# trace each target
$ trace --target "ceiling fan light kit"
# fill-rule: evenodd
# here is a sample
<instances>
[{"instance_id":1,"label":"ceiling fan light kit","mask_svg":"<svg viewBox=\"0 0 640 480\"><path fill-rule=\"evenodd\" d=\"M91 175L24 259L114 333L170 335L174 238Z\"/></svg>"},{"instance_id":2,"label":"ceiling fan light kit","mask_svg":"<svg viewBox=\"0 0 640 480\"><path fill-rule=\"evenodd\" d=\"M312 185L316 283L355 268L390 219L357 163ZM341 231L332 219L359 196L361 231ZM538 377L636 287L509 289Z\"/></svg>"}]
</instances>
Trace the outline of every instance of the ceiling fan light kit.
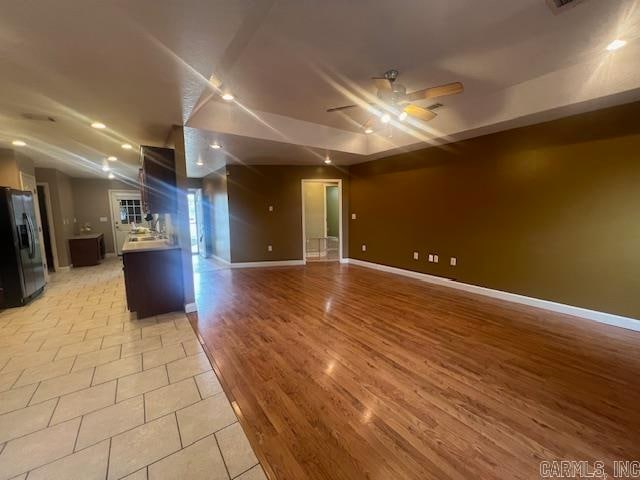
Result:
<instances>
[{"instance_id":1,"label":"ceiling fan light kit","mask_svg":"<svg viewBox=\"0 0 640 480\"><path fill-rule=\"evenodd\" d=\"M399 71L391 69L385 72L383 77L372 77L377 90L376 96L389 111L396 112L398 121L404 121L408 116L424 122L432 120L438 115L429 108L423 107L414 103L426 100L462 93L465 88L460 81L428 88L408 93L405 86L397 82ZM327 112L334 112L359 107L353 104L328 109ZM390 114L380 112L378 117L382 123L389 123L391 119ZM374 133L369 125L376 119L371 117L365 124L365 134Z\"/></svg>"}]
</instances>

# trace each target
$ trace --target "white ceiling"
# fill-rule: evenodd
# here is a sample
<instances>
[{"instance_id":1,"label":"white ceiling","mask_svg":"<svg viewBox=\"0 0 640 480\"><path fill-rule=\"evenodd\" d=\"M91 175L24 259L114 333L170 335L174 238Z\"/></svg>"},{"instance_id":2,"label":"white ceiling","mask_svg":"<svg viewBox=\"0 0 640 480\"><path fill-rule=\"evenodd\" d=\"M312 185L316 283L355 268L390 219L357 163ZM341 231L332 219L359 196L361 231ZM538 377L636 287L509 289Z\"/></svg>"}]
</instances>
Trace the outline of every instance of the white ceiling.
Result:
<instances>
[{"instance_id":1,"label":"white ceiling","mask_svg":"<svg viewBox=\"0 0 640 480\"><path fill-rule=\"evenodd\" d=\"M200 177L225 162L308 164L319 162L329 150L336 164L352 164L404 149L551 118L605 105L640 99L640 14L637 0L587 0L559 16L552 14L544 0L406 0L382 1L208 0L111 0L59 0L52 2L3 2L0 33L0 145L18 137L30 143L26 151L40 166L53 166L73 175L105 175L98 168L105 155L119 156L119 172L135 175L138 153L120 150L120 143L163 145L172 125L187 123L188 174ZM351 111L348 115L325 112L330 107L366 100L375 93L369 78L391 68L400 70L400 81L411 90L458 80L465 84L465 93L440 100L445 105L427 126L416 123L406 133L396 127L391 135L364 135L359 126L367 117L366 111ZM237 102L223 103L206 82L213 72L236 96ZM22 112L47 113L58 120L51 125L20 119ZM614 38L625 38L630 44L614 54L603 49ZM101 133L87 125L97 119L110 127ZM214 138L224 143L224 152L212 151L208 146ZM199 157L206 166L195 165Z\"/></svg>"}]
</instances>

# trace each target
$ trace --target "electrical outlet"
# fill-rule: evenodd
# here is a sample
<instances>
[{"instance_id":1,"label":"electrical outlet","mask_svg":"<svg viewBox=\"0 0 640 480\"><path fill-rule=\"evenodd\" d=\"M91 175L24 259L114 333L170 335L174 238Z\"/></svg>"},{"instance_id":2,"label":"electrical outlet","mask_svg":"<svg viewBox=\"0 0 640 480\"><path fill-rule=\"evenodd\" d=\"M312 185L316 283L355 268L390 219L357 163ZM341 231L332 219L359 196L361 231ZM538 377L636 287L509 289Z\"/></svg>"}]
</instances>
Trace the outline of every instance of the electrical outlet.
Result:
<instances>
[{"instance_id":1,"label":"electrical outlet","mask_svg":"<svg viewBox=\"0 0 640 480\"><path fill-rule=\"evenodd\" d=\"M274 207L271 205L270 204L268 208L269 212L273 212L274 211Z\"/></svg>"},{"instance_id":2,"label":"electrical outlet","mask_svg":"<svg viewBox=\"0 0 640 480\"><path fill-rule=\"evenodd\" d=\"M367 250L367 246L364 244L362 244L361 249L364 252L368 251Z\"/></svg>"},{"instance_id":3,"label":"electrical outlet","mask_svg":"<svg viewBox=\"0 0 640 480\"><path fill-rule=\"evenodd\" d=\"M438 263L439 262L439 258L437 254L434 254L433 259L434 263Z\"/></svg>"},{"instance_id":4,"label":"electrical outlet","mask_svg":"<svg viewBox=\"0 0 640 480\"><path fill-rule=\"evenodd\" d=\"M413 253L413 258L414 260L418 260L419 258L419 253L415 251Z\"/></svg>"},{"instance_id":5,"label":"electrical outlet","mask_svg":"<svg viewBox=\"0 0 640 480\"><path fill-rule=\"evenodd\" d=\"M450 260L450 265L452 266L456 266L457 264L457 258L455 257L451 257Z\"/></svg>"},{"instance_id":6,"label":"electrical outlet","mask_svg":"<svg viewBox=\"0 0 640 480\"><path fill-rule=\"evenodd\" d=\"M356 213L352 213L351 215L351 219L354 220L358 219L357 218L357 217Z\"/></svg>"},{"instance_id":7,"label":"electrical outlet","mask_svg":"<svg viewBox=\"0 0 640 480\"><path fill-rule=\"evenodd\" d=\"M428 262L432 262L434 261L434 257L433 254L428 254Z\"/></svg>"},{"instance_id":8,"label":"electrical outlet","mask_svg":"<svg viewBox=\"0 0 640 480\"><path fill-rule=\"evenodd\" d=\"M270 252L272 252L273 248L272 249L272 245L268 245L267 250Z\"/></svg>"}]
</instances>

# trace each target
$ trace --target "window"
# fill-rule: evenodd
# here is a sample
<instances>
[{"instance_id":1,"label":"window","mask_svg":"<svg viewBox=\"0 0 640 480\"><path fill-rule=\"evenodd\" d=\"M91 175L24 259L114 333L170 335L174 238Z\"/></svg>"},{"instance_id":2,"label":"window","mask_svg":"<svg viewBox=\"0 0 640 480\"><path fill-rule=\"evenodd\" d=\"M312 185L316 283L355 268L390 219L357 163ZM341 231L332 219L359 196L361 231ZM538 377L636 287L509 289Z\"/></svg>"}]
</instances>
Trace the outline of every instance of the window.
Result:
<instances>
[{"instance_id":1,"label":"window","mask_svg":"<svg viewBox=\"0 0 640 480\"><path fill-rule=\"evenodd\" d=\"M142 222L142 217L141 200L137 199L128 199L126 200L120 200L120 220L122 224L128 224L132 223L141 224Z\"/></svg>"}]
</instances>

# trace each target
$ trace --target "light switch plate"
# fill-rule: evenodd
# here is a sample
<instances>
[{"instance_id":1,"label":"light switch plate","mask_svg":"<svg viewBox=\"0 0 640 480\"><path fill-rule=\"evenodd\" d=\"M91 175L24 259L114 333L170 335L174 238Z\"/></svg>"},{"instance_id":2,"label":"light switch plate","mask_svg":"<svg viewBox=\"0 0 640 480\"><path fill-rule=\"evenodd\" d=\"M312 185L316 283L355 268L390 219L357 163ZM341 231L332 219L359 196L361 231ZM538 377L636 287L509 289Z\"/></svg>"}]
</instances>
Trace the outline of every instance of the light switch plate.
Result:
<instances>
[{"instance_id":1,"label":"light switch plate","mask_svg":"<svg viewBox=\"0 0 640 480\"><path fill-rule=\"evenodd\" d=\"M362 244L361 248L364 253L367 249L367 246L364 244Z\"/></svg>"},{"instance_id":2,"label":"light switch plate","mask_svg":"<svg viewBox=\"0 0 640 480\"><path fill-rule=\"evenodd\" d=\"M428 262L433 262L434 260L433 254L429 254L428 257Z\"/></svg>"},{"instance_id":3,"label":"light switch plate","mask_svg":"<svg viewBox=\"0 0 640 480\"><path fill-rule=\"evenodd\" d=\"M268 208L269 212L273 212L274 210L274 208L271 204Z\"/></svg>"},{"instance_id":4,"label":"light switch plate","mask_svg":"<svg viewBox=\"0 0 640 480\"><path fill-rule=\"evenodd\" d=\"M419 253L417 252L413 252L413 258L414 260L418 260L419 258Z\"/></svg>"},{"instance_id":5,"label":"light switch plate","mask_svg":"<svg viewBox=\"0 0 640 480\"><path fill-rule=\"evenodd\" d=\"M351 219L354 220L358 219L357 218L357 217L356 213L352 213L351 215Z\"/></svg>"},{"instance_id":6,"label":"light switch plate","mask_svg":"<svg viewBox=\"0 0 640 480\"><path fill-rule=\"evenodd\" d=\"M450 265L452 266L456 266L457 264L457 258L455 257L451 257L450 260Z\"/></svg>"},{"instance_id":7,"label":"light switch plate","mask_svg":"<svg viewBox=\"0 0 640 480\"><path fill-rule=\"evenodd\" d=\"M272 245L268 245L267 249L268 249L269 252L272 252Z\"/></svg>"},{"instance_id":8,"label":"light switch plate","mask_svg":"<svg viewBox=\"0 0 640 480\"><path fill-rule=\"evenodd\" d=\"M434 263L438 263L439 262L439 258L437 254L436 253L433 257L433 259Z\"/></svg>"},{"instance_id":9,"label":"light switch plate","mask_svg":"<svg viewBox=\"0 0 640 480\"><path fill-rule=\"evenodd\" d=\"M106 223L108 221L107 217L99 217L99 221L103 223Z\"/></svg>"}]
</instances>

